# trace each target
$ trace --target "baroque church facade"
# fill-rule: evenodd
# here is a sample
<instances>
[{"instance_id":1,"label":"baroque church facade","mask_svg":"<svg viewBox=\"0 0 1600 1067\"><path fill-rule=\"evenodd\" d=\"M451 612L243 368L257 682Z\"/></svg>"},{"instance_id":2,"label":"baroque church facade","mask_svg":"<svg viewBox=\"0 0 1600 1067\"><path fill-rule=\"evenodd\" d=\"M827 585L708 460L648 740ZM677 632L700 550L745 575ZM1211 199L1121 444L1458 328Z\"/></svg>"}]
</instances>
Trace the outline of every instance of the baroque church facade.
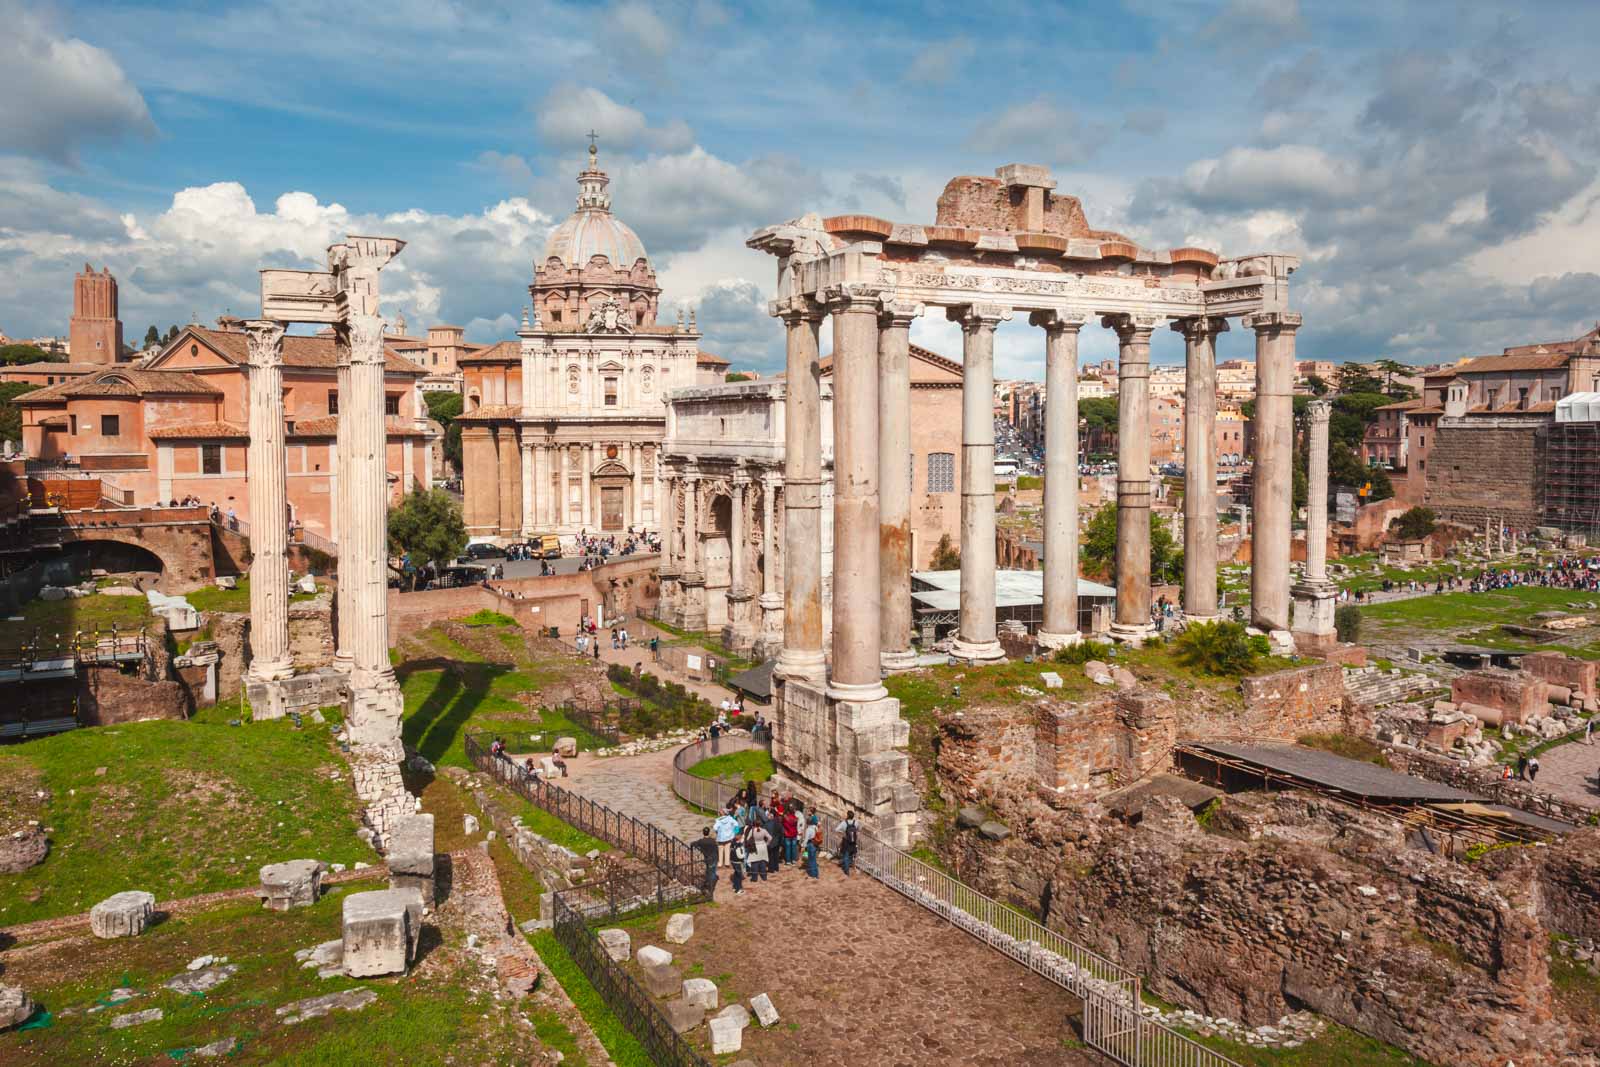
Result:
<instances>
[{"instance_id":1,"label":"baroque church facade","mask_svg":"<svg viewBox=\"0 0 1600 1067\"><path fill-rule=\"evenodd\" d=\"M640 238L611 212L609 181L591 144L588 166L579 176L576 211L551 233L530 287L532 314L525 310L517 338L460 357L464 400L462 424L464 516L469 536L508 542L537 534L622 533L630 529L659 529L664 517L661 453L667 418L665 395L672 389L722 381L728 363L700 350L694 319L658 323L660 286Z\"/></svg>"}]
</instances>

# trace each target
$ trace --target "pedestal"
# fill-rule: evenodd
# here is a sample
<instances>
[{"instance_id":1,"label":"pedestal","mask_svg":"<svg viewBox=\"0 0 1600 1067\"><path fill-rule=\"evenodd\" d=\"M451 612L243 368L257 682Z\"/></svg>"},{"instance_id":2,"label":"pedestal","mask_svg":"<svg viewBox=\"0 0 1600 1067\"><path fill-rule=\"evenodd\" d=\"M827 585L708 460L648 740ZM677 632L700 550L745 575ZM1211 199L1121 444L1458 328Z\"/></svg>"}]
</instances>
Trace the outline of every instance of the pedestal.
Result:
<instances>
[{"instance_id":1,"label":"pedestal","mask_svg":"<svg viewBox=\"0 0 1600 1067\"><path fill-rule=\"evenodd\" d=\"M1084 636L1079 630L1067 633L1053 633L1042 630L1036 633L1035 637L1036 643L1041 649L1054 650L1080 645L1084 640Z\"/></svg>"},{"instance_id":2,"label":"pedestal","mask_svg":"<svg viewBox=\"0 0 1600 1067\"><path fill-rule=\"evenodd\" d=\"M695 575L684 575L679 583L677 602L677 627L692 631L704 631L707 625L706 590L703 576Z\"/></svg>"},{"instance_id":3,"label":"pedestal","mask_svg":"<svg viewBox=\"0 0 1600 1067\"><path fill-rule=\"evenodd\" d=\"M918 666L918 654L915 649L902 649L900 650L885 650L880 653L880 662L883 670L891 673L908 671L914 669Z\"/></svg>"},{"instance_id":4,"label":"pedestal","mask_svg":"<svg viewBox=\"0 0 1600 1067\"><path fill-rule=\"evenodd\" d=\"M725 647L732 651L743 653L749 650L756 640L750 620L754 598L746 594L730 594L726 596L729 618L721 632L721 640Z\"/></svg>"},{"instance_id":5,"label":"pedestal","mask_svg":"<svg viewBox=\"0 0 1600 1067\"><path fill-rule=\"evenodd\" d=\"M765 593L758 600L760 616L759 632L754 649L756 657L762 659L772 658L778 654L783 645L783 598L781 594Z\"/></svg>"},{"instance_id":6,"label":"pedestal","mask_svg":"<svg viewBox=\"0 0 1600 1067\"><path fill-rule=\"evenodd\" d=\"M953 643L950 655L955 658L974 665L996 662L1004 659L1004 651L998 640L983 642L967 642L958 637Z\"/></svg>"},{"instance_id":7,"label":"pedestal","mask_svg":"<svg viewBox=\"0 0 1600 1067\"><path fill-rule=\"evenodd\" d=\"M1136 624L1114 622L1110 625L1109 634L1112 640L1122 643L1141 644L1147 639L1155 635L1156 631L1152 623Z\"/></svg>"},{"instance_id":8,"label":"pedestal","mask_svg":"<svg viewBox=\"0 0 1600 1067\"><path fill-rule=\"evenodd\" d=\"M1337 644L1335 621L1338 590L1331 582L1308 582L1297 583L1292 589L1293 603L1293 636L1297 650L1305 652L1325 652Z\"/></svg>"}]
</instances>

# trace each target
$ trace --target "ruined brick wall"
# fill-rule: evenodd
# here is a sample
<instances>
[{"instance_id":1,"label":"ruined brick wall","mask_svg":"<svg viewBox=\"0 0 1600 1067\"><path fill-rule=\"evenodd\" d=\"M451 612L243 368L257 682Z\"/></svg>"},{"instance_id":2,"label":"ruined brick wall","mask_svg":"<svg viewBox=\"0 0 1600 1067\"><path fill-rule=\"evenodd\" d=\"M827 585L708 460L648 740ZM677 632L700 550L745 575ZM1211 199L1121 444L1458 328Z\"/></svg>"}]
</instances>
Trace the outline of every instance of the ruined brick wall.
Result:
<instances>
[{"instance_id":1,"label":"ruined brick wall","mask_svg":"<svg viewBox=\"0 0 1600 1067\"><path fill-rule=\"evenodd\" d=\"M481 586L463 587L402 593L391 589L388 598L389 642L394 645L400 635L419 631L435 623L468 616L480 610L500 611L500 599Z\"/></svg>"},{"instance_id":2,"label":"ruined brick wall","mask_svg":"<svg viewBox=\"0 0 1600 1067\"><path fill-rule=\"evenodd\" d=\"M1500 518L1513 527L1532 528L1542 522L1543 440L1539 432L1541 424L1534 420L1493 420L1493 425L1483 425L1477 420L1445 420L1440 422L1429 458L1424 502L1442 520L1462 522L1481 530L1486 517Z\"/></svg>"},{"instance_id":3,"label":"ruined brick wall","mask_svg":"<svg viewBox=\"0 0 1600 1067\"><path fill-rule=\"evenodd\" d=\"M182 684L175 680L152 681L124 674L114 667L89 667L79 677L79 722L84 725L102 726L151 719L186 719L190 711L189 697Z\"/></svg>"},{"instance_id":4,"label":"ruined brick wall","mask_svg":"<svg viewBox=\"0 0 1600 1067\"><path fill-rule=\"evenodd\" d=\"M1596 697L1597 674L1600 670L1600 662L1579 659L1561 652L1536 652L1522 656L1521 669L1536 678L1551 684L1565 687L1585 697Z\"/></svg>"},{"instance_id":5,"label":"ruined brick wall","mask_svg":"<svg viewBox=\"0 0 1600 1067\"><path fill-rule=\"evenodd\" d=\"M290 603L288 613L288 625L291 656L296 670L303 671L332 664L335 653L335 638L332 594L324 593L313 600Z\"/></svg>"},{"instance_id":6,"label":"ruined brick wall","mask_svg":"<svg viewBox=\"0 0 1600 1067\"><path fill-rule=\"evenodd\" d=\"M247 650L249 619L247 614L223 612L202 612L202 628L208 629L221 654L218 666L217 691L219 701L225 701L238 694L247 665Z\"/></svg>"},{"instance_id":7,"label":"ruined brick wall","mask_svg":"<svg viewBox=\"0 0 1600 1067\"><path fill-rule=\"evenodd\" d=\"M1451 699L1458 705L1476 705L1467 710L1495 726L1505 721L1523 723L1547 710L1547 684L1527 672L1491 668L1464 672L1451 681ZM1483 709L1489 709L1493 712L1486 715Z\"/></svg>"},{"instance_id":8,"label":"ruined brick wall","mask_svg":"<svg viewBox=\"0 0 1600 1067\"><path fill-rule=\"evenodd\" d=\"M1304 734L1346 731L1352 725L1351 712L1347 707L1343 670L1336 664L1320 663L1242 679L1241 685L1244 707L1220 706L1201 701L1185 701L1178 715L1178 733L1184 739L1262 738L1292 740Z\"/></svg>"},{"instance_id":9,"label":"ruined brick wall","mask_svg":"<svg viewBox=\"0 0 1600 1067\"><path fill-rule=\"evenodd\" d=\"M1546 853L1538 875L1540 917L1551 930L1570 937L1600 942L1600 829L1589 828L1567 836L1553 843Z\"/></svg>"},{"instance_id":10,"label":"ruined brick wall","mask_svg":"<svg viewBox=\"0 0 1600 1067\"><path fill-rule=\"evenodd\" d=\"M1317 799L1291 793L1229 796L1209 822L1214 829L1233 827L1238 837L1205 831L1176 801L1136 828L1097 818L1092 807L1051 811L1036 800L1008 795L982 797L1013 833L999 843L961 832L942 846L943 859L978 889L1045 916L1047 925L1143 974L1150 990L1193 1009L1259 1026L1303 1007L1405 1049L1428 1062L1466 1067L1556 1067L1586 1042L1591 1023L1557 1016L1546 967L1547 935L1537 917L1527 872L1498 882L1475 870L1401 845L1401 826Z\"/></svg>"}]
</instances>

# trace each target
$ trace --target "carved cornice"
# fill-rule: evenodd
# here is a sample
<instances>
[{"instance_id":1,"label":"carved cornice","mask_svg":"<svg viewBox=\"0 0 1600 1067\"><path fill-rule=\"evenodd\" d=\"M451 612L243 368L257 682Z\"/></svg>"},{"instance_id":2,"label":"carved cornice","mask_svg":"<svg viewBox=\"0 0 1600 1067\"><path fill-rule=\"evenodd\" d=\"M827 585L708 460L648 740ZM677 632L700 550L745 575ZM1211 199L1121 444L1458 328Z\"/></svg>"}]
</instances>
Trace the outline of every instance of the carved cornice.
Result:
<instances>
[{"instance_id":1,"label":"carved cornice","mask_svg":"<svg viewBox=\"0 0 1600 1067\"><path fill-rule=\"evenodd\" d=\"M249 363L254 367L281 367L283 360L283 339L285 332L284 323L273 320L250 320L245 323Z\"/></svg>"}]
</instances>

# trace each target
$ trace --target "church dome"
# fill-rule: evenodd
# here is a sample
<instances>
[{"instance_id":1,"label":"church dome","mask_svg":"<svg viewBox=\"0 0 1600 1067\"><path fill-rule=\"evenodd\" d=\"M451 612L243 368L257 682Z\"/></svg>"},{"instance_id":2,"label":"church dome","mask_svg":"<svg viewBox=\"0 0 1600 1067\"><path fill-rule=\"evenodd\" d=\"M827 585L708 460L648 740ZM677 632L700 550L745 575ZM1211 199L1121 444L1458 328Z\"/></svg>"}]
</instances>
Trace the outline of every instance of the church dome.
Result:
<instances>
[{"instance_id":1,"label":"church dome","mask_svg":"<svg viewBox=\"0 0 1600 1067\"><path fill-rule=\"evenodd\" d=\"M596 147L591 144L588 168L578 176L580 190L575 213L553 230L546 244L544 261L556 256L569 267L584 268L594 255L605 256L613 269L630 270L637 260L648 258L642 243L634 231L611 213L607 174L598 168Z\"/></svg>"}]
</instances>

